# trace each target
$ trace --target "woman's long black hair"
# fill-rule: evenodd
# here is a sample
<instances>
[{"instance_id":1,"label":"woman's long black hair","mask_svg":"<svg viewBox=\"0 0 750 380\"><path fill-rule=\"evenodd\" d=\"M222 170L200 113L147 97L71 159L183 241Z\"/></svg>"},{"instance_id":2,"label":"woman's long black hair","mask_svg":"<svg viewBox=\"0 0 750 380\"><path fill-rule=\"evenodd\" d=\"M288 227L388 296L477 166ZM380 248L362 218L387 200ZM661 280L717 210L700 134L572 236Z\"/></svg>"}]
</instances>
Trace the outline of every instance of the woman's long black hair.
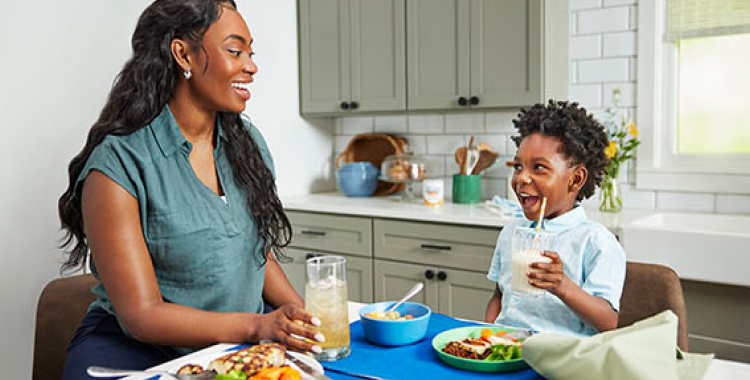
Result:
<instances>
[{"instance_id":1,"label":"woman's long black hair","mask_svg":"<svg viewBox=\"0 0 750 380\"><path fill-rule=\"evenodd\" d=\"M69 185L59 200L58 205L62 228L66 231L61 246L68 249L68 258L62 263L61 272L83 268L89 248L84 231L80 194L76 189L76 181L94 149L109 135L128 135L147 125L160 114L173 94L181 69L172 56L171 43L175 38L188 41L193 49L202 49L202 39L209 26L218 20L224 8L237 9L234 0L156 0L141 14L132 38L133 56L125 65L116 78L108 99L98 119L90 130L85 146L79 154L73 158L68 167ZM245 192L247 204L252 213L262 245L263 256L260 260L265 263L266 255L270 250L278 258L285 258L282 250L291 240L291 227L277 195L273 175L262 159L258 146L244 126L240 114L219 112L217 116L227 136L226 153L238 186Z\"/></svg>"}]
</instances>

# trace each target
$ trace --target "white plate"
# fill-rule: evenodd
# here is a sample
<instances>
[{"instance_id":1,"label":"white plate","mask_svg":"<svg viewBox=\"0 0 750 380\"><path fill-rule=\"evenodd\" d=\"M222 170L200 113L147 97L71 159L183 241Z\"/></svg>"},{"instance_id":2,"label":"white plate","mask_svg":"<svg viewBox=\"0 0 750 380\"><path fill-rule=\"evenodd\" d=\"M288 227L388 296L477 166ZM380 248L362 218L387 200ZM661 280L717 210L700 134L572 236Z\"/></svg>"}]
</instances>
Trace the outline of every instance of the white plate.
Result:
<instances>
[{"instance_id":1,"label":"white plate","mask_svg":"<svg viewBox=\"0 0 750 380\"><path fill-rule=\"evenodd\" d=\"M239 349L228 350L206 355L200 356L178 366L176 366L168 370L169 373L175 373L185 365L190 364L199 365L205 369L212 360L238 350ZM321 364L313 358L304 354L291 351L287 353L305 363L315 370L319 371L320 373L324 373L324 370ZM302 376L302 379L307 380L316 380L302 371L297 365L287 360L286 364L299 371Z\"/></svg>"}]
</instances>

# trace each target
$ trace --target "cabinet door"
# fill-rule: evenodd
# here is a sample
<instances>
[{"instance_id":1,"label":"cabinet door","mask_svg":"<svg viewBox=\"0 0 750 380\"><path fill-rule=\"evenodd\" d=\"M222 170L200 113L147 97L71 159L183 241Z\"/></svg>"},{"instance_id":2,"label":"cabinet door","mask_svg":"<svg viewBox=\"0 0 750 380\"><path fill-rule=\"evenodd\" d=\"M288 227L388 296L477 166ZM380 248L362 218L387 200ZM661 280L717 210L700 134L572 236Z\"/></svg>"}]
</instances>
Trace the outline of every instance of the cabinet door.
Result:
<instances>
[{"instance_id":1,"label":"cabinet door","mask_svg":"<svg viewBox=\"0 0 750 380\"><path fill-rule=\"evenodd\" d=\"M405 10L405 0L350 0L351 54L351 101L357 102L357 107L350 112L381 111L402 111L406 109Z\"/></svg>"},{"instance_id":2,"label":"cabinet door","mask_svg":"<svg viewBox=\"0 0 750 380\"><path fill-rule=\"evenodd\" d=\"M527 105L542 101L542 23L543 17L541 0L471 0L471 96L477 98L479 103L471 106L480 108Z\"/></svg>"},{"instance_id":3,"label":"cabinet door","mask_svg":"<svg viewBox=\"0 0 750 380\"><path fill-rule=\"evenodd\" d=\"M408 67L407 71L408 83L408 109L413 110L425 110L463 108L458 105L458 97L468 97L470 88L469 73L469 0L407 0L407 41Z\"/></svg>"},{"instance_id":4,"label":"cabinet door","mask_svg":"<svg viewBox=\"0 0 750 380\"><path fill-rule=\"evenodd\" d=\"M348 300L357 302L368 303L373 302L373 264L371 259L365 258L341 255L346 259L347 273ZM280 264L290 282L297 292L304 298L304 293L306 278L306 261L309 257L329 254L324 252L307 250L294 248L287 248L287 254L293 261Z\"/></svg>"},{"instance_id":5,"label":"cabinet door","mask_svg":"<svg viewBox=\"0 0 750 380\"><path fill-rule=\"evenodd\" d=\"M440 268L438 274L445 279L438 280L439 292L439 312L448 315L455 317L482 321L484 319L487 302L491 299L496 284L486 278L486 273L444 269Z\"/></svg>"},{"instance_id":6,"label":"cabinet door","mask_svg":"<svg viewBox=\"0 0 750 380\"><path fill-rule=\"evenodd\" d=\"M350 51L349 0L298 0L299 19L300 91L300 105L302 114L321 113L336 113L342 111L340 107L341 101L350 101L350 65L349 61Z\"/></svg>"},{"instance_id":7,"label":"cabinet door","mask_svg":"<svg viewBox=\"0 0 750 380\"><path fill-rule=\"evenodd\" d=\"M382 260L375 260L375 302L390 301L396 301L402 297L418 282L422 282L424 286L423 290L413 297L411 301L425 304L430 307L433 311L438 311L438 285L435 279L430 280L425 277L425 271L430 270L437 274L437 268L413 264L398 263Z\"/></svg>"}]
</instances>

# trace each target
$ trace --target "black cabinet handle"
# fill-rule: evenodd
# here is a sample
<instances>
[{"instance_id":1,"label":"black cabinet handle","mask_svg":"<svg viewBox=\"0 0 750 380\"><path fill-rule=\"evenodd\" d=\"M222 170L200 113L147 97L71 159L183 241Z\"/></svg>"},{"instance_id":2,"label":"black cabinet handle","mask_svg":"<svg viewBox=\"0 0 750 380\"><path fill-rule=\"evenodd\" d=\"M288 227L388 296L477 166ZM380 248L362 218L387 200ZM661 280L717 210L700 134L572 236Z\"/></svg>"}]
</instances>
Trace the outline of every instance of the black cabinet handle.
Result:
<instances>
[{"instance_id":1,"label":"black cabinet handle","mask_svg":"<svg viewBox=\"0 0 750 380\"><path fill-rule=\"evenodd\" d=\"M462 96L458 98L458 104L461 106L466 106L468 105L468 101L467 98Z\"/></svg>"},{"instance_id":2,"label":"black cabinet handle","mask_svg":"<svg viewBox=\"0 0 750 380\"><path fill-rule=\"evenodd\" d=\"M326 232L322 231L308 230L305 230L301 231L301 234L305 235L320 236L325 236L326 234Z\"/></svg>"},{"instance_id":3,"label":"black cabinet handle","mask_svg":"<svg viewBox=\"0 0 750 380\"><path fill-rule=\"evenodd\" d=\"M475 105L479 104L479 98L476 96L472 96L470 99L470 103L471 105Z\"/></svg>"},{"instance_id":4,"label":"black cabinet handle","mask_svg":"<svg viewBox=\"0 0 750 380\"><path fill-rule=\"evenodd\" d=\"M343 100L340 104L340 108L344 110L350 109L349 108L349 103L344 101Z\"/></svg>"},{"instance_id":5,"label":"black cabinet handle","mask_svg":"<svg viewBox=\"0 0 750 380\"><path fill-rule=\"evenodd\" d=\"M450 246L437 245L429 244L422 244L421 247L422 249L429 250L444 250L448 251L452 250L452 247Z\"/></svg>"},{"instance_id":6,"label":"black cabinet handle","mask_svg":"<svg viewBox=\"0 0 750 380\"><path fill-rule=\"evenodd\" d=\"M432 279L436 276L435 275L434 271L430 270L426 270L425 275L426 278L428 279Z\"/></svg>"},{"instance_id":7,"label":"black cabinet handle","mask_svg":"<svg viewBox=\"0 0 750 380\"><path fill-rule=\"evenodd\" d=\"M443 281L447 279L447 273L443 272L445 271L441 271L437 273L438 280Z\"/></svg>"},{"instance_id":8,"label":"black cabinet handle","mask_svg":"<svg viewBox=\"0 0 750 380\"><path fill-rule=\"evenodd\" d=\"M306 260L308 260L312 258L316 257L316 255L312 253L307 253L305 256Z\"/></svg>"},{"instance_id":9,"label":"black cabinet handle","mask_svg":"<svg viewBox=\"0 0 750 380\"><path fill-rule=\"evenodd\" d=\"M353 111L354 110L358 109L359 105L358 102L354 101L353 101L351 102L350 103L350 107Z\"/></svg>"}]
</instances>

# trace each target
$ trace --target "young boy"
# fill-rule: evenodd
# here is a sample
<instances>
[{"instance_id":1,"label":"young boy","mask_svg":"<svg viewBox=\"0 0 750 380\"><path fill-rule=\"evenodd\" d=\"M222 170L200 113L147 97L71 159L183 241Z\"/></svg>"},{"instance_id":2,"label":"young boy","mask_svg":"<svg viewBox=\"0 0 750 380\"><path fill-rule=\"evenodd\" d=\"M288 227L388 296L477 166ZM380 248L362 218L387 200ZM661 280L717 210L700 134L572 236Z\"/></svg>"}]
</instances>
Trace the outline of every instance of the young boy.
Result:
<instances>
[{"instance_id":1,"label":"young boy","mask_svg":"<svg viewBox=\"0 0 750 380\"><path fill-rule=\"evenodd\" d=\"M485 320L489 322L540 331L585 336L617 328L619 303L625 276L625 254L614 235L600 224L588 220L580 201L593 195L596 187L600 185L607 161L604 151L609 142L603 127L575 103L550 101L546 107L541 104L522 110L514 124L521 135L512 137L518 148L514 161L512 187L522 207L525 218L506 225L500 233L490 269L487 278L498 284L487 306ZM535 228L545 196L547 200L542 229L558 234L555 252L549 251L542 252L551 262L533 262L530 267L541 271L527 273L530 285L547 290L542 296L528 296L511 290L511 246L512 232L516 226Z\"/></svg>"}]
</instances>

